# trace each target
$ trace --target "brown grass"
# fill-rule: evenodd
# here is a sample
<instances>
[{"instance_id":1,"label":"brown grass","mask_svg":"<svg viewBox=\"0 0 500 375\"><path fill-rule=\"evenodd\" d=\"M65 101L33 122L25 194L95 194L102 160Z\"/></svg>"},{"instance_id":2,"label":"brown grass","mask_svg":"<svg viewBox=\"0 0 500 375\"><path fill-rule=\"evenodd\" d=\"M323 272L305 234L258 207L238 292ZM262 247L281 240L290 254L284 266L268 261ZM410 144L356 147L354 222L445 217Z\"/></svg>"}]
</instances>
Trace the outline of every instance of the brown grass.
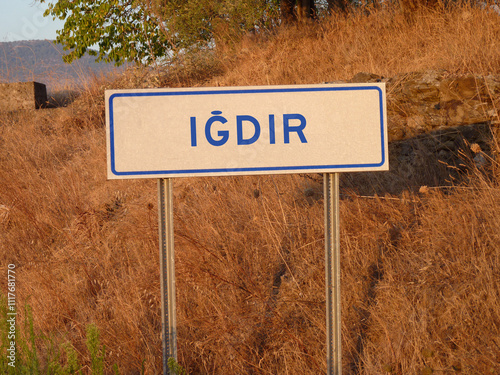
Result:
<instances>
[{"instance_id":1,"label":"brown grass","mask_svg":"<svg viewBox=\"0 0 500 375\"><path fill-rule=\"evenodd\" d=\"M25 303L32 305L36 332L52 336L56 343L72 342L88 374L90 358L85 346L85 328L90 322L98 325L107 355L107 374L115 363L123 374L139 374L143 362L146 374L161 373L161 332L156 182L151 180L106 181L103 87L126 85L126 77L120 83L96 83L68 108L0 114L0 265L16 264L18 308ZM468 184L443 191L432 187L419 193L366 198L344 192L341 206L342 328L344 374L500 374L500 188L497 161L493 161L494 170L488 175L473 170ZM322 187L315 176L271 176L175 179L174 188L179 361L189 374L316 374L325 372L324 260ZM437 67L455 72L499 73L499 15L463 7L442 13L429 11L409 21L396 12L381 10L369 15L338 16L318 26L284 30L266 40L245 40L236 54L216 62L225 68L225 73L185 72L162 78L173 85L227 85L309 83L349 78L358 71L365 70L384 75ZM37 341L43 368L47 350L45 340ZM6 292L6 277L0 279L1 292Z\"/></svg>"},{"instance_id":2,"label":"brown grass","mask_svg":"<svg viewBox=\"0 0 500 375\"><path fill-rule=\"evenodd\" d=\"M303 26L279 31L276 36L265 40L255 37L244 40L236 52L235 63L231 60L226 62L228 67L224 75L210 80L209 85L234 85L312 83L351 79L357 72L368 72L387 77L402 73L432 69L444 69L454 73L496 74L500 72L500 37L499 14L466 6L452 8L446 11L430 10L412 12L411 18L392 8L375 11L368 15L361 10L348 16L336 15L320 25Z\"/></svg>"}]
</instances>

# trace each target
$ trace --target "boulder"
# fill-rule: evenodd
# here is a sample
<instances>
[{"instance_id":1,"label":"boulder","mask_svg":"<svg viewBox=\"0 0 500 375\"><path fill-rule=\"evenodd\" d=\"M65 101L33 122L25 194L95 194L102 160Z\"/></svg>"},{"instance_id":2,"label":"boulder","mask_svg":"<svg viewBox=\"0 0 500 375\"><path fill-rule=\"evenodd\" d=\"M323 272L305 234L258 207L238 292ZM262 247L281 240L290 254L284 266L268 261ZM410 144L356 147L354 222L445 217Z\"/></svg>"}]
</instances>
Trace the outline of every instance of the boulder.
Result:
<instances>
[{"instance_id":1,"label":"boulder","mask_svg":"<svg viewBox=\"0 0 500 375\"><path fill-rule=\"evenodd\" d=\"M500 99L500 76L489 75L453 74L443 70L429 70L429 71L400 74L388 79L372 73L358 73L349 81L354 83L371 82L386 82L390 171L373 173L349 173L342 177L342 185L361 194L398 194L405 190L418 191L421 186L448 186L461 183L472 169L488 172L492 162L497 158L493 138L498 138Z\"/></svg>"},{"instance_id":2,"label":"boulder","mask_svg":"<svg viewBox=\"0 0 500 375\"><path fill-rule=\"evenodd\" d=\"M428 71L399 74L389 79L370 73L357 73L350 82L386 82L387 98L388 131L389 141L396 141L411 138L419 135L446 128L477 123L488 123L495 125L499 123L500 93L500 76L490 75L486 76L467 74L452 74L443 70L432 70Z\"/></svg>"},{"instance_id":3,"label":"boulder","mask_svg":"<svg viewBox=\"0 0 500 375\"><path fill-rule=\"evenodd\" d=\"M0 111L10 111L32 109L38 109L45 105L47 101L47 92L46 87L44 84L36 82L17 82L15 83L6 83L0 84Z\"/></svg>"}]
</instances>

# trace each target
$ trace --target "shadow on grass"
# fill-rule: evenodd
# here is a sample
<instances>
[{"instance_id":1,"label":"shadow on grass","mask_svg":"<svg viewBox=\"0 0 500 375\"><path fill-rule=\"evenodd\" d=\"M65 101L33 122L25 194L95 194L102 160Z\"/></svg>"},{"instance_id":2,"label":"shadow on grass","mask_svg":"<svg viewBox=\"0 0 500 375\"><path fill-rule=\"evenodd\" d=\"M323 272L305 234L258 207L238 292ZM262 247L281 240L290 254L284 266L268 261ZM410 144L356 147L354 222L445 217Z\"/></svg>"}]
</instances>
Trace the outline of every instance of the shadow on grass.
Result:
<instances>
[{"instance_id":1,"label":"shadow on grass","mask_svg":"<svg viewBox=\"0 0 500 375\"><path fill-rule=\"evenodd\" d=\"M48 99L46 103L41 108L54 108L65 107L71 104L80 96L80 92L76 90L66 89L47 94L48 95Z\"/></svg>"}]
</instances>

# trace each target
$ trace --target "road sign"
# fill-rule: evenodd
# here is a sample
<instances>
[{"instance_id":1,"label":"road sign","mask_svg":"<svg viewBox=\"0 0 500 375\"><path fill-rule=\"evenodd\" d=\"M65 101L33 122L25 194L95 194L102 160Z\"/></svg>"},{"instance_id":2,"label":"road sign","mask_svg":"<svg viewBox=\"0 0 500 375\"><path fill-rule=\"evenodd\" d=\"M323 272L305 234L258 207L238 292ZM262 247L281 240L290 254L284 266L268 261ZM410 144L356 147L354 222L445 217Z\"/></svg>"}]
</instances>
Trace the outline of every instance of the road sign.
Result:
<instances>
[{"instance_id":1,"label":"road sign","mask_svg":"<svg viewBox=\"0 0 500 375\"><path fill-rule=\"evenodd\" d=\"M385 92L385 84L347 84L340 85L265 86L257 87L133 90L106 91L107 157L109 179L158 178L159 225L162 307L163 362L164 374L169 374L168 359L177 357L176 327L175 284L172 177L297 173L324 173L327 368L327 375L341 375L340 261L339 210L339 172L389 170Z\"/></svg>"},{"instance_id":2,"label":"road sign","mask_svg":"<svg viewBox=\"0 0 500 375\"><path fill-rule=\"evenodd\" d=\"M106 91L108 178L112 179L265 174L288 173L317 173L388 170L386 109L385 105L385 83L377 84L315 85L171 89L126 90Z\"/></svg>"}]
</instances>

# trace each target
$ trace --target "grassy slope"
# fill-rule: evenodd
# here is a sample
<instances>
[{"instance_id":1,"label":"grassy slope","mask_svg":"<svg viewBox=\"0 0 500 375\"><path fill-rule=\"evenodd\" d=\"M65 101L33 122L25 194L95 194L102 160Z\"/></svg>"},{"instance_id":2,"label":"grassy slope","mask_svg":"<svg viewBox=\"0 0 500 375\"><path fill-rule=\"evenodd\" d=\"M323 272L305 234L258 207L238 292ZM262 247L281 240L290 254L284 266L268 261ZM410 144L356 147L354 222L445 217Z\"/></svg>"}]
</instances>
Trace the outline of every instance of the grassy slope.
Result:
<instances>
[{"instance_id":1,"label":"grassy slope","mask_svg":"<svg viewBox=\"0 0 500 375\"><path fill-rule=\"evenodd\" d=\"M125 375L140 370L143 360L148 375L161 372L161 330L155 181L106 181L102 91L104 86L135 87L144 80L130 75L112 84L97 83L69 108L0 115L0 265L17 264L18 305L28 302L32 306L37 333L51 334L56 342L71 341L84 364L90 361L84 342L86 324L96 323L106 346L108 371L114 362ZM177 179L175 183L175 212L179 361L191 374L316 374L325 372L323 209L320 185L307 175ZM343 360L345 374L385 374L456 373L479 374L500 373L500 267L500 193L497 175L488 181L477 172L469 187L445 194L433 188L426 194L371 199L354 196L343 200L341 208ZM202 58L162 78L163 83L173 86L311 83L347 79L360 70L385 75L431 68L463 73L500 74L500 25L497 14L464 8L446 13L428 12L408 18L397 12L378 11L369 16L337 17L321 25L285 30L266 40L247 39L218 57ZM47 356L45 341L38 341L41 364ZM6 291L6 277L0 280L1 290Z\"/></svg>"}]
</instances>

